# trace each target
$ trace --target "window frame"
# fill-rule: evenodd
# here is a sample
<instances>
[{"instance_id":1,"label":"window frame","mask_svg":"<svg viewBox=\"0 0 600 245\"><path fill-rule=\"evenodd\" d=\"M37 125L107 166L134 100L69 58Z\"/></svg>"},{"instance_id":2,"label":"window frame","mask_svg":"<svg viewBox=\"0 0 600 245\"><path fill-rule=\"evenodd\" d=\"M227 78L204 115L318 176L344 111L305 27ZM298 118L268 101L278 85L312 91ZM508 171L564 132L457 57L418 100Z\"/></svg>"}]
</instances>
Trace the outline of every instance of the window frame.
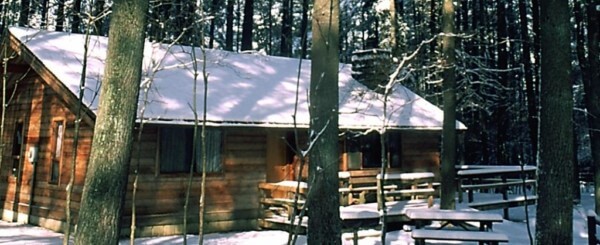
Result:
<instances>
[{"instance_id":1,"label":"window frame","mask_svg":"<svg viewBox=\"0 0 600 245\"><path fill-rule=\"evenodd\" d=\"M63 161L64 145L65 141L66 127L66 120L63 118L53 118L50 129L51 136L50 137L50 149L49 170L48 183L51 184L58 185L60 184Z\"/></svg>"}]
</instances>

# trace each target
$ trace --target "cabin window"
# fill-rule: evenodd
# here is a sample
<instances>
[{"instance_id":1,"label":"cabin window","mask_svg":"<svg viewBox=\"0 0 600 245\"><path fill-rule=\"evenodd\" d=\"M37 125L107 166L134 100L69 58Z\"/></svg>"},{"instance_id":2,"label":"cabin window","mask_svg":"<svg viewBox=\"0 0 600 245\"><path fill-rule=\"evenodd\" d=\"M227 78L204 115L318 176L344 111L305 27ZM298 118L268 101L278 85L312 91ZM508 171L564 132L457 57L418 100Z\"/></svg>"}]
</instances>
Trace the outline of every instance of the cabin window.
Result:
<instances>
[{"instance_id":1,"label":"cabin window","mask_svg":"<svg viewBox=\"0 0 600 245\"><path fill-rule=\"evenodd\" d=\"M194 163L194 171L198 173L202 172L202 141L200 129L199 128L197 139L196 157L193 159L193 128L183 127L164 127L160 129L160 144L159 148L160 162L160 173L187 173L190 169L190 164ZM221 172L222 168L221 159L222 138L220 129L206 129L206 144L207 166L207 173L212 173Z\"/></svg>"},{"instance_id":2,"label":"cabin window","mask_svg":"<svg viewBox=\"0 0 600 245\"><path fill-rule=\"evenodd\" d=\"M52 149L51 154L52 156L51 158L50 181L48 182L57 184L59 182L60 172L60 168L62 156L62 152L64 137L64 121L60 120L53 122L52 129Z\"/></svg>"},{"instance_id":3,"label":"cabin window","mask_svg":"<svg viewBox=\"0 0 600 245\"><path fill-rule=\"evenodd\" d=\"M19 166L21 157L21 153L24 141L23 132L23 123L19 121L16 125L13 138L12 157L12 173L15 178L18 174Z\"/></svg>"},{"instance_id":4,"label":"cabin window","mask_svg":"<svg viewBox=\"0 0 600 245\"><path fill-rule=\"evenodd\" d=\"M347 133L345 144L348 167L350 169L381 168L381 145L379 132L372 132L367 134L357 133ZM399 132L389 132L386 136L386 150L388 166L394 168L400 168L402 159L401 144L401 137Z\"/></svg>"}]
</instances>

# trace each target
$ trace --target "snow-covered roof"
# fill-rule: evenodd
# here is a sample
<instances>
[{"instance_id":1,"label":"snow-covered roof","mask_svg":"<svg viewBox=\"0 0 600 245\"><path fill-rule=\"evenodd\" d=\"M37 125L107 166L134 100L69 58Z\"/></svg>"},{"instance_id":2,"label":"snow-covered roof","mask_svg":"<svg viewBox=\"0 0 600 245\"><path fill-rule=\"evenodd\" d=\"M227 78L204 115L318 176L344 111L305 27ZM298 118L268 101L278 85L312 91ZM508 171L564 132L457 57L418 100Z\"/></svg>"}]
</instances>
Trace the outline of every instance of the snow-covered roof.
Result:
<instances>
[{"instance_id":1,"label":"snow-covered roof","mask_svg":"<svg viewBox=\"0 0 600 245\"><path fill-rule=\"evenodd\" d=\"M308 95L311 61L302 60L302 68L298 76L299 59L269 56L258 54L242 54L219 50L206 50L206 60L202 55L201 49L196 48L196 57L200 74L197 81L198 114L202 116L203 84L201 70L205 61L208 78L207 123L221 125L238 125L274 127L292 127L298 77L299 77L299 94L296 118L300 127L307 127L309 121L308 102ZM155 123L190 124L195 118L192 110L193 98L194 74L191 47L145 42L142 88L150 84L146 101L143 90L140 94L139 110L145 105L144 120ZM10 29L11 34L20 40L43 64L47 69L75 95L79 94L85 39L85 35L59 32L53 32L15 27ZM367 128L383 125L383 96L372 91L352 78L350 65L340 64L339 83L340 116L339 123L340 128L355 129ZM402 128L442 129L443 111L403 86L397 85L389 98L387 123L389 127ZM97 109L99 88L104 67L108 38L96 36L92 36L89 43L85 89L84 102L93 112ZM465 128L459 121L456 128Z\"/></svg>"}]
</instances>

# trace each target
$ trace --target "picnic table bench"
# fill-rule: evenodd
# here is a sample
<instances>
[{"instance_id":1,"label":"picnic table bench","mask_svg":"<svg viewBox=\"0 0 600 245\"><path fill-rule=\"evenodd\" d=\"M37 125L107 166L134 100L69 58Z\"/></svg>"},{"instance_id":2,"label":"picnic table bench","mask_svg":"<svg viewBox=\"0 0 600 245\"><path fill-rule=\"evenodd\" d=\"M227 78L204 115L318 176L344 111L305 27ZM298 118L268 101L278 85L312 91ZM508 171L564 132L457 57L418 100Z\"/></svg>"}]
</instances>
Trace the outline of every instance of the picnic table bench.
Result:
<instances>
[{"instance_id":1,"label":"picnic table bench","mask_svg":"<svg viewBox=\"0 0 600 245\"><path fill-rule=\"evenodd\" d=\"M505 165L491 166L482 166L470 165L468 166L459 166L457 173L459 198L459 202L463 202L463 192L466 191L468 196L469 207L481 210L500 209L504 209L504 218L507 219L509 218L508 208L519 206L535 204L537 197L535 191L537 183L535 176L537 168L533 166L509 166ZM489 190L498 191L503 197L498 200L493 200L474 202L474 196L473 194L475 190ZM533 195L526 195L509 198L508 191L510 187L519 187L524 184L532 189Z\"/></svg>"},{"instance_id":2,"label":"picnic table bench","mask_svg":"<svg viewBox=\"0 0 600 245\"><path fill-rule=\"evenodd\" d=\"M469 211L441 210L419 209L409 210L405 213L410 220L415 222L415 229L411 233L411 237L415 240L416 244L424 244L425 240L471 241L482 243L496 244L502 242L508 242L508 237L504 234L492 231L493 222L503 222L502 217L498 214ZM433 221L438 221L443 222L441 226L434 230L430 229L426 229L426 225ZM476 231L469 227L468 222L479 222L479 227ZM462 227L462 230L450 229L444 229L450 224L456 227Z\"/></svg>"},{"instance_id":3,"label":"picnic table bench","mask_svg":"<svg viewBox=\"0 0 600 245\"><path fill-rule=\"evenodd\" d=\"M379 170L361 170L359 171L339 172L340 186L339 190L341 197L341 205L345 206L355 204L364 204L375 200L374 198L377 194L378 188L376 175L379 173ZM390 184L392 185L385 185L383 189L388 190L397 189L396 185Z\"/></svg>"},{"instance_id":4,"label":"picnic table bench","mask_svg":"<svg viewBox=\"0 0 600 245\"><path fill-rule=\"evenodd\" d=\"M426 197L429 208L433 205L433 197L436 192L433 181L434 179L434 174L430 172L420 172L418 173L388 173L384 175L377 174L378 186L379 189L391 184L395 185L397 189L383 189L383 197L380 195L377 196L378 206L381 210L384 202L396 200L397 198L408 197L413 201L422 197Z\"/></svg>"}]
</instances>

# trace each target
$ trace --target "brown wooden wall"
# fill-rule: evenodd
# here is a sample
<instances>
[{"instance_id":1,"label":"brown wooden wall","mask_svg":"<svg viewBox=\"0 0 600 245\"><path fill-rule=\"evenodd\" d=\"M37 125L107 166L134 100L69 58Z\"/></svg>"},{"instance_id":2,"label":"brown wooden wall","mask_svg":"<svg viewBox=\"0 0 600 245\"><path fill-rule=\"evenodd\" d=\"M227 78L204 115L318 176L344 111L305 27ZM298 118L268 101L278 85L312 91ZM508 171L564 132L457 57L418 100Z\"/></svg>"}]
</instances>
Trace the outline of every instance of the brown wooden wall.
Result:
<instances>
[{"instance_id":1,"label":"brown wooden wall","mask_svg":"<svg viewBox=\"0 0 600 245\"><path fill-rule=\"evenodd\" d=\"M436 180L440 181L440 173L439 175L440 164L441 130L407 130L402 132L401 136L402 140L402 163L401 172L432 172L436 175Z\"/></svg>"},{"instance_id":2,"label":"brown wooden wall","mask_svg":"<svg viewBox=\"0 0 600 245\"><path fill-rule=\"evenodd\" d=\"M37 76L33 76L19 84L15 98L7 112L5 142L11 143L4 149L0 190L0 199L3 209L3 220L26 222L60 231L64 230L66 195L65 188L69 181L73 152L74 114L69 111L57 93L45 86ZM209 174L207 180L206 213L206 232L255 229L258 216L258 183L266 180L265 170L267 139L265 130L248 130L228 128L223 131L223 173ZM158 126L146 125L140 143L136 142L132 153L131 172L139 165L139 178L136 204L138 236L177 234L182 233L183 209L187 184L187 174L160 174L158 162ZM76 218L93 133L90 125L83 125L81 129L77 162L75 186L72 198L72 209ZM49 182L51 162L51 126L54 119L66 120L66 127L59 181L55 184ZM26 141L21 153L22 175L12 177L12 139L17 121L24 122ZM188 222L189 232L197 232L198 215L198 204L200 189L200 174L195 174L189 203ZM123 231L128 233L131 220L131 193L134 174L130 178L130 182L123 222ZM26 160L26 149L33 145L39 146L39 160L36 166ZM34 182L33 199L31 199L32 184ZM35 166L35 181L31 181ZM20 215L13 215L17 209Z\"/></svg>"},{"instance_id":3,"label":"brown wooden wall","mask_svg":"<svg viewBox=\"0 0 600 245\"><path fill-rule=\"evenodd\" d=\"M66 193L65 189L70 179L71 164L73 160L73 142L75 114L65 107L65 102L61 100L61 96L44 84L36 74L32 73L17 84L16 92L7 109L4 142L7 143L2 155L2 173L0 185L0 199L3 205L3 219L12 221L27 222L44 226L56 230L61 229L61 222L57 221L64 219L66 203ZM72 197L72 207L78 209L85 172L85 168L91 145L92 127L88 125L82 124L80 130L80 138L77 156L77 162L75 182L77 186L74 189ZM58 182L50 184L51 155L51 127L53 120L61 120L65 122L65 130ZM24 143L20 151L20 159L13 157L13 139L18 121L23 123ZM27 152L30 146L37 146L39 150L38 162L34 164L27 159ZM18 170L12 173L13 161L18 161ZM19 215L14 214L18 210Z\"/></svg>"},{"instance_id":4,"label":"brown wooden wall","mask_svg":"<svg viewBox=\"0 0 600 245\"><path fill-rule=\"evenodd\" d=\"M205 232L214 232L256 229L259 210L259 202L258 183L265 181L266 177L265 169L266 153L266 134L264 130L247 130L232 128L226 128L223 132L223 138L224 142L222 152L223 172L208 174L206 186ZM158 162L157 158L158 126L145 125L140 158L140 173L136 198L137 232L141 236L176 234L182 233L183 211L188 174L157 174ZM188 213L188 232L197 234L198 226L198 209L201 175L194 174ZM130 175L130 183L128 191L125 213L123 219L123 231L128 233L131 222L131 192L134 175ZM134 169L137 161L137 145L133 151L133 156L131 168Z\"/></svg>"}]
</instances>

